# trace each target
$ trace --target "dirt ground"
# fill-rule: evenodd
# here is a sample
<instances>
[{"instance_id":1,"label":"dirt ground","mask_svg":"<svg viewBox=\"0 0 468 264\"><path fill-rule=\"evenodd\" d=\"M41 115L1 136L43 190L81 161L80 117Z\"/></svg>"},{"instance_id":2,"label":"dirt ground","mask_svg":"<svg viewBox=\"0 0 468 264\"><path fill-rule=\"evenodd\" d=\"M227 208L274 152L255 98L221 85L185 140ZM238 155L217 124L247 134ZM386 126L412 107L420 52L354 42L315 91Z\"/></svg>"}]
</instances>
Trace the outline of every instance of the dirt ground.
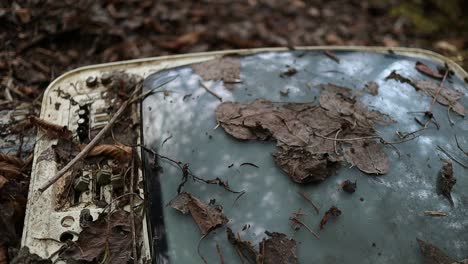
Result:
<instances>
[{"instance_id":1,"label":"dirt ground","mask_svg":"<svg viewBox=\"0 0 468 264\"><path fill-rule=\"evenodd\" d=\"M62 1L44 0L5 0L0 2L0 110L2 114L20 107L27 109L29 114L39 114L42 93L52 80L69 70L86 65L139 58L195 52L262 47L332 45L400 46L424 48L435 51L447 56L468 69L468 28L462 12L468 7L467 1L445 1L442 7L437 0L427 1L416 10L405 5L409 2L414 3L419 1L325 0L244 0L240 1L220 0L182 1L66 0ZM9 223L0 223L4 226L11 226L7 240L0 239L0 252L6 247L17 247L21 233L25 207L29 171L24 167L21 178L16 184L0 191L0 208L9 214ZM2 123L0 127L0 137L15 133L22 139L27 127L14 127ZM17 153L7 153L26 160L31 149L20 148ZM445 18L435 26L428 23L441 17ZM0 220L5 219L0 212Z\"/></svg>"}]
</instances>

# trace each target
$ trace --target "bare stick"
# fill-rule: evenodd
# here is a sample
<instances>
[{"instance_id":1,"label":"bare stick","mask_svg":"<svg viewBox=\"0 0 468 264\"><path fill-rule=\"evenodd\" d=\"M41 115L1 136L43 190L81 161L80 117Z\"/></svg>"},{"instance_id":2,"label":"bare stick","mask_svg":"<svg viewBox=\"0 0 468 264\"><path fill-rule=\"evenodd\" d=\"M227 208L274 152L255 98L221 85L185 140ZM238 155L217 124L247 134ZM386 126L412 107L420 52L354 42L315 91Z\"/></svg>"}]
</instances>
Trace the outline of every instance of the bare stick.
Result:
<instances>
[{"instance_id":1,"label":"bare stick","mask_svg":"<svg viewBox=\"0 0 468 264\"><path fill-rule=\"evenodd\" d=\"M222 102L223 101L221 96L220 96L213 91L208 88L203 82L204 81L199 81L200 85L208 92L214 96Z\"/></svg>"},{"instance_id":2,"label":"bare stick","mask_svg":"<svg viewBox=\"0 0 468 264\"><path fill-rule=\"evenodd\" d=\"M218 243L216 245L218 255L220 259L220 264L224 264L224 258L222 254L221 249Z\"/></svg>"},{"instance_id":3,"label":"bare stick","mask_svg":"<svg viewBox=\"0 0 468 264\"><path fill-rule=\"evenodd\" d=\"M430 216L447 216L447 213L446 212L438 211L424 211L424 214Z\"/></svg>"},{"instance_id":4,"label":"bare stick","mask_svg":"<svg viewBox=\"0 0 468 264\"><path fill-rule=\"evenodd\" d=\"M464 150L461 146L458 141L457 135L455 135L455 139L458 149L464 153L466 155L468 155L468 152Z\"/></svg>"},{"instance_id":5,"label":"bare stick","mask_svg":"<svg viewBox=\"0 0 468 264\"><path fill-rule=\"evenodd\" d=\"M333 142L334 144L334 150L337 155L339 155L337 148L337 143L336 139L337 139L340 132L342 131L341 128L337 131L337 132L335 136L335 141Z\"/></svg>"},{"instance_id":6,"label":"bare stick","mask_svg":"<svg viewBox=\"0 0 468 264\"><path fill-rule=\"evenodd\" d=\"M308 196L307 194L301 191L298 191L298 195L299 194L313 206L317 213L318 215L319 213L319 209L312 201Z\"/></svg>"},{"instance_id":7,"label":"bare stick","mask_svg":"<svg viewBox=\"0 0 468 264\"><path fill-rule=\"evenodd\" d=\"M305 227L306 229L318 239L320 239L320 237L313 231L304 223L301 221L296 217L292 217L291 219L290 217L290 220Z\"/></svg>"},{"instance_id":8,"label":"bare stick","mask_svg":"<svg viewBox=\"0 0 468 264\"><path fill-rule=\"evenodd\" d=\"M378 136L370 136L354 138L348 138L350 139L342 138L341 139L335 138L337 139L323 136L316 133L314 133L314 137L315 136L325 139L336 141L357 141L362 140L375 139L379 139L382 137Z\"/></svg>"},{"instance_id":9,"label":"bare stick","mask_svg":"<svg viewBox=\"0 0 468 264\"><path fill-rule=\"evenodd\" d=\"M468 166L466 165L462 162L457 159L440 146L438 144L437 146L440 151L441 151L454 161L460 165L467 170Z\"/></svg>"},{"instance_id":10,"label":"bare stick","mask_svg":"<svg viewBox=\"0 0 468 264\"><path fill-rule=\"evenodd\" d=\"M432 109L434 104L435 104L435 102L443 87L442 86L442 85L446 78L449 72L449 71L450 70L446 69L445 73L443 77L443 78L439 84L438 88L429 108L428 112L432 113Z\"/></svg>"},{"instance_id":11,"label":"bare stick","mask_svg":"<svg viewBox=\"0 0 468 264\"><path fill-rule=\"evenodd\" d=\"M125 110L129 106L133 99L136 94L141 90L142 86L141 84L138 84L134 91L128 100L125 101L120 107L117 112L113 115L111 119L106 125L91 141L84 149L64 167L51 179L45 183L42 187L39 188L39 192L42 193L55 183L58 180L71 168L79 161L87 156L87 155L97 144L110 129L116 121Z\"/></svg>"},{"instance_id":12,"label":"bare stick","mask_svg":"<svg viewBox=\"0 0 468 264\"><path fill-rule=\"evenodd\" d=\"M450 106L448 106L447 109L447 114L448 120L451 126L455 125L455 124L451 118L450 113L450 111L452 107Z\"/></svg>"}]
</instances>

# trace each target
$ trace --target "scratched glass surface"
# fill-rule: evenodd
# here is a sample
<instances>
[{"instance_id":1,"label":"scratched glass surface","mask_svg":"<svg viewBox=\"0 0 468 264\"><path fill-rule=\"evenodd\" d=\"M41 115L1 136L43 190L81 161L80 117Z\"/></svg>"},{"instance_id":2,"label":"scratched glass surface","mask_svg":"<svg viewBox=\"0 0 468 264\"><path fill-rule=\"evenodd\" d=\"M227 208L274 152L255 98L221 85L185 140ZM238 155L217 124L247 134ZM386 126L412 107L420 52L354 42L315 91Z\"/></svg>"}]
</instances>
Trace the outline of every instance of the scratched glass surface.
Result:
<instances>
[{"instance_id":1,"label":"scratched glass surface","mask_svg":"<svg viewBox=\"0 0 468 264\"><path fill-rule=\"evenodd\" d=\"M455 124L451 126L447 118L447 108L436 104L433 111L441 129L429 129L416 139L396 146L401 154L400 158L392 147L384 147L392 165L389 173L382 176L371 176L345 165L334 175L317 185L301 185L293 183L274 163L271 155L275 149L275 142L239 141L225 133L221 127L216 128L215 109L221 102L199 85L201 78L188 66L167 70L150 76L145 82L145 91L150 89L166 78L178 77L163 87L168 93L159 92L147 98L142 105L144 144L161 154L189 164L193 174L208 179L219 177L228 182L232 189L247 192L235 203L237 195L230 193L217 186L188 181L183 189L207 203L212 199L223 206L225 215L229 218L228 226L258 247L258 243L265 237L265 230L285 233L297 241L297 255L301 263L423 263L416 239L420 238L438 246L456 259L468 258L468 174L459 164L452 163L457 181L452 193L455 205L451 207L447 200L436 193L436 180L445 154L437 150L437 144L454 154L457 150L454 138L455 133L463 146L468 146L468 121L452 113L451 117ZM413 68L418 59L435 69L437 65L430 61L401 56L368 52L334 52L342 61L338 64L319 51L265 53L241 57L241 82L228 91L222 82L210 81L204 82L225 101L248 102L261 98L277 102L309 102L317 105L319 90L313 87L329 83L356 89L362 88L367 81L374 81L380 86L377 97L366 94L361 99L372 109L376 109L393 117L397 122L387 127L377 127L378 133L387 139L394 139L396 130L409 132L420 128L410 111L427 111L432 99L410 86L393 80L384 81L392 70L410 78L419 80L430 79ZM164 172L159 175L162 193L162 209L170 263L203 263L197 252L197 246L202 235L190 215L184 215L166 205L174 197L182 176L179 169L167 162L160 162ZM227 240L225 227L217 229L200 242L200 252L209 263L219 263L215 244L219 244L226 263L240 263L239 257ZM319 241L303 228L295 233L290 226L289 217L300 208L307 214L302 220L321 235ZM325 211L334 205L341 209L342 215L319 231L319 222ZM346 179L357 180L357 191L351 195L339 190L339 184ZM443 85L465 92L467 87L457 76ZM298 194L300 190L306 192L320 208L320 215ZM423 215L425 210L438 210L448 212L447 217L432 217ZM279 76L288 66L296 68L298 73L285 79ZM159 190L152 185L159 184L154 175L146 175L150 192ZM239 165L245 162L255 163L259 168ZM467 109L468 101L465 95L460 101ZM245 224L251 225L249 229L242 231ZM286 97L280 91L290 90Z\"/></svg>"}]
</instances>

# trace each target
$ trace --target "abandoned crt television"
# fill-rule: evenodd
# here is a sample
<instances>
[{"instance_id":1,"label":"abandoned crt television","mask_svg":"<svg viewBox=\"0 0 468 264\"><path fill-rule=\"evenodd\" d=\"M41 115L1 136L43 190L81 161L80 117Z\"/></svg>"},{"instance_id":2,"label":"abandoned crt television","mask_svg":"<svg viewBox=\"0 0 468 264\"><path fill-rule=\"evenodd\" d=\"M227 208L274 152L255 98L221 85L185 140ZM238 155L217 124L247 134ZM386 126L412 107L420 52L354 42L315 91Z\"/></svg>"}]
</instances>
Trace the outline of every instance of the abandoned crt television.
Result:
<instances>
[{"instance_id":1,"label":"abandoned crt television","mask_svg":"<svg viewBox=\"0 0 468 264\"><path fill-rule=\"evenodd\" d=\"M438 247L446 259L457 261L468 257L468 179L467 175L468 123L464 115L467 105L467 73L448 59L429 51L402 48L307 47L294 49L273 48L202 53L135 60L84 67L64 74L51 83L44 95L40 118L73 132L71 137L51 136L45 130L38 131L22 245L41 256L62 263L135 263L303 263L422 263L424 252ZM106 126L110 129L89 153L49 188L43 187ZM132 101L114 122L113 117L123 103Z\"/></svg>"}]
</instances>

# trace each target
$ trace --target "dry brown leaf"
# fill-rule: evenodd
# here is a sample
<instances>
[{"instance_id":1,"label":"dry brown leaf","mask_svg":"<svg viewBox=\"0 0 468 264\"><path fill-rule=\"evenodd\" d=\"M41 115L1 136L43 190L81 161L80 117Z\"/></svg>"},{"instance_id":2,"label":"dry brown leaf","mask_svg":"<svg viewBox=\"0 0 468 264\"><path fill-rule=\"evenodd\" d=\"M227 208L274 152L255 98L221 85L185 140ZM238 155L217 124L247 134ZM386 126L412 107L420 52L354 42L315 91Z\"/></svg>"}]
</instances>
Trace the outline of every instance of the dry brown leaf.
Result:
<instances>
[{"instance_id":1,"label":"dry brown leaf","mask_svg":"<svg viewBox=\"0 0 468 264\"><path fill-rule=\"evenodd\" d=\"M296 255L296 241L293 239L289 239L285 234L281 233L273 232L271 233L267 231L265 232L269 237L268 239L264 239L259 243L260 253L260 259L259 263L268 264L293 264L298 263L298 259Z\"/></svg>"},{"instance_id":2,"label":"dry brown leaf","mask_svg":"<svg viewBox=\"0 0 468 264\"><path fill-rule=\"evenodd\" d=\"M8 155L9 154L0 153L0 162L3 161L4 161L10 164L14 165L19 168L21 168L25 166L26 164L24 163L26 162L21 159L14 156Z\"/></svg>"},{"instance_id":3,"label":"dry brown leaf","mask_svg":"<svg viewBox=\"0 0 468 264\"><path fill-rule=\"evenodd\" d=\"M9 263L8 258L8 249L5 243L0 243L0 264L7 264Z\"/></svg>"},{"instance_id":4,"label":"dry brown leaf","mask_svg":"<svg viewBox=\"0 0 468 264\"><path fill-rule=\"evenodd\" d=\"M132 148L127 146L121 145L100 144L102 145L97 145L91 149L87 156L89 157L102 156L106 156L123 161L129 160L131 158ZM80 149L82 150L86 145L80 145Z\"/></svg>"},{"instance_id":5,"label":"dry brown leaf","mask_svg":"<svg viewBox=\"0 0 468 264\"><path fill-rule=\"evenodd\" d=\"M360 170L366 173L371 174L375 174L379 175L386 174L389 169L389 162L388 158L384 152L381 145L373 141L367 141L361 140L352 142L351 147L347 148L344 155L347 162L356 167Z\"/></svg>"},{"instance_id":6,"label":"dry brown leaf","mask_svg":"<svg viewBox=\"0 0 468 264\"><path fill-rule=\"evenodd\" d=\"M67 260L82 261L89 261L98 260L106 254L106 248L108 248L107 263L120 264L127 264L132 254L132 228L130 218L130 213L122 210L118 210L111 213L111 215L101 214L97 220L84 227L79 236L77 241L71 244L64 252L60 254L60 258ZM135 234L139 236L141 228L139 217L135 216L136 230Z\"/></svg>"},{"instance_id":7,"label":"dry brown leaf","mask_svg":"<svg viewBox=\"0 0 468 264\"><path fill-rule=\"evenodd\" d=\"M11 179L12 178L20 176L22 173L21 174L21 169L12 164L8 163L4 161L0 161L0 173L7 178Z\"/></svg>"},{"instance_id":8,"label":"dry brown leaf","mask_svg":"<svg viewBox=\"0 0 468 264\"><path fill-rule=\"evenodd\" d=\"M229 221L224 215L221 206L210 206L204 203L200 200L192 195L186 192L182 192L169 203L170 206L184 214L190 213L192 217L200 229L202 234L206 234L212 230L225 224Z\"/></svg>"},{"instance_id":9,"label":"dry brown leaf","mask_svg":"<svg viewBox=\"0 0 468 264\"><path fill-rule=\"evenodd\" d=\"M369 82L365 84L365 88L370 94L374 96L378 95L379 91L379 87L377 83L372 81Z\"/></svg>"},{"instance_id":10,"label":"dry brown leaf","mask_svg":"<svg viewBox=\"0 0 468 264\"><path fill-rule=\"evenodd\" d=\"M236 249L241 258L242 262L245 260L247 264L256 264L257 262L258 257L258 253L253 246L250 241L243 240L239 237L236 237L232 230L228 227L226 231L228 240Z\"/></svg>"},{"instance_id":11,"label":"dry brown leaf","mask_svg":"<svg viewBox=\"0 0 468 264\"><path fill-rule=\"evenodd\" d=\"M301 148L280 148L273 155L275 162L289 177L292 181L303 184L308 183L317 183L324 180L331 175L334 162L330 161L326 155L318 154L313 155Z\"/></svg>"},{"instance_id":12,"label":"dry brown leaf","mask_svg":"<svg viewBox=\"0 0 468 264\"><path fill-rule=\"evenodd\" d=\"M4 176L0 175L0 191L4 185L8 182L8 178L7 180Z\"/></svg>"},{"instance_id":13,"label":"dry brown leaf","mask_svg":"<svg viewBox=\"0 0 468 264\"><path fill-rule=\"evenodd\" d=\"M41 258L41 257L36 254L30 253L29 248L26 246L20 249L18 253L13 260L11 260L10 264L53 264L52 260L46 258L46 259Z\"/></svg>"},{"instance_id":14,"label":"dry brown leaf","mask_svg":"<svg viewBox=\"0 0 468 264\"><path fill-rule=\"evenodd\" d=\"M437 72L435 72L426 65L423 63L419 61L417 61L415 65L415 68L420 72L431 77L438 79L442 79L443 77L443 75Z\"/></svg>"},{"instance_id":15,"label":"dry brown leaf","mask_svg":"<svg viewBox=\"0 0 468 264\"><path fill-rule=\"evenodd\" d=\"M424 263L427 264L451 264L458 263L457 261L449 256L444 252L437 247L422 240L417 238L417 241L422 254L424 259Z\"/></svg>"},{"instance_id":16,"label":"dry brown leaf","mask_svg":"<svg viewBox=\"0 0 468 264\"><path fill-rule=\"evenodd\" d=\"M465 114L465 110L463 106L457 101L463 97L463 93L443 86L442 87L437 83L433 81L428 80L424 81L415 81L414 84L415 86L427 95L433 98L437 95L436 101L440 104L445 106L449 106L453 111L462 116L466 115Z\"/></svg>"},{"instance_id":17,"label":"dry brown leaf","mask_svg":"<svg viewBox=\"0 0 468 264\"><path fill-rule=\"evenodd\" d=\"M239 81L240 77L240 62L239 58L235 57L224 57L195 64L192 65L192 68L196 74L200 75L202 79L206 81L213 80L222 80L226 83Z\"/></svg>"},{"instance_id":18,"label":"dry brown leaf","mask_svg":"<svg viewBox=\"0 0 468 264\"><path fill-rule=\"evenodd\" d=\"M320 107L305 103L297 103L279 104L261 99L248 103L225 102L219 105L216 110L216 117L220 125L229 134L239 139L246 140L277 140L278 150L273 155L276 164L296 183L318 183L330 176L337 161L344 160L341 152L343 145L343 139L356 138L375 135L374 127L376 124L387 125L394 121L388 116L376 111L371 111L353 97L352 90L347 88L329 84L322 86L322 92L320 98ZM357 140L352 151L358 148L356 155L347 154L347 161L356 166L364 172L383 174L388 171L388 160L385 154L376 143L369 144L372 151L377 150L377 160L370 159L367 149Z\"/></svg>"},{"instance_id":19,"label":"dry brown leaf","mask_svg":"<svg viewBox=\"0 0 468 264\"><path fill-rule=\"evenodd\" d=\"M44 131L48 137L53 138L59 138L68 140L72 138L72 131L68 130L67 126L63 126L57 125L39 118L35 116L30 116L29 119L31 123L32 124L37 127Z\"/></svg>"},{"instance_id":20,"label":"dry brown leaf","mask_svg":"<svg viewBox=\"0 0 468 264\"><path fill-rule=\"evenodd\" d=\"M326 211L323 217L320 222L320 229L323 229L325 225L328 221L331 218L335 218L341 215L341 210L334 206L333 206L328 210Z\"/></svg>"},{"instance_id":21,"label":"dry brown leaf","mask_svg":"<svg viewBox=\"0 0 468 264\"><path fill-rule=\"evenodd\" d=\"M171 41L158 42L158 45L164 48L172 50L178 50L184 47L185 46L192 45L198 42L199 38L200 38L201 34L200 32L190 32L176 38L175 40Z\"/></svg>"},{"instance_id":22,"label":"dry brown leaf","mask_svg":"<svg viewBox=\"0 0 468 264\"><path fill-rule=\"evenodd\" d=\"M451 196L451 192L453 187L456 183L456 178L454 177L453 168L452 162L449 160L445 160L441 170L439 174L439 176L437 184L437 190L439 194L441 194L447 198L452 205L453 205L453 200Z\"/></svg>"}]
</instances>

